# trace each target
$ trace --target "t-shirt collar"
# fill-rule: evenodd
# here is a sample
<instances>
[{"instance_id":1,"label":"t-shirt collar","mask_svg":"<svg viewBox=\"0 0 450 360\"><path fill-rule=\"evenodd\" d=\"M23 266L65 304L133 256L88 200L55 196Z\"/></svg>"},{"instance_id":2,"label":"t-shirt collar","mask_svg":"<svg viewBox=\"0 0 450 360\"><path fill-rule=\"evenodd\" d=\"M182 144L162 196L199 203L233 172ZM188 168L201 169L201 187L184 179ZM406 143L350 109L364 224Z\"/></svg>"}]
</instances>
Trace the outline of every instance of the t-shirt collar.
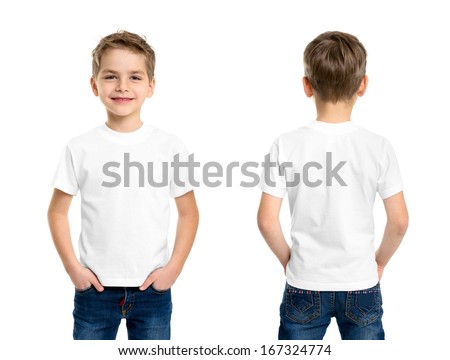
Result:
<instances>
[{"instance_id":1,"label":"t-shirt collar","mask_svg":"<svg viewBox=\"0 0 450 360\"><path fill-rule=\"evenodd\" d=\"M336 123L331 123L323 121L316 120L310 124L309 127L315 130L323 132L329 134L334 134L336 135L345 133L353 131L357 129L358 127L351 122L353 121L347 121Z\"/></svg>"},{"instance_id":2,"label":"t-shirt collar","mask_svg":"<svg viewBox=\"0 0 450 360\"><path fill-rule=\"evenodd\" d=\"M130 132L118 132L108 127L106 123L102 124L99 128L100 133L105 137L111 141L122 144L133 144L138 143L146 139L150 135L154 128L150 125L149 125L144 122L141 127L134 131Z\"/></svg>"}]
</instances>

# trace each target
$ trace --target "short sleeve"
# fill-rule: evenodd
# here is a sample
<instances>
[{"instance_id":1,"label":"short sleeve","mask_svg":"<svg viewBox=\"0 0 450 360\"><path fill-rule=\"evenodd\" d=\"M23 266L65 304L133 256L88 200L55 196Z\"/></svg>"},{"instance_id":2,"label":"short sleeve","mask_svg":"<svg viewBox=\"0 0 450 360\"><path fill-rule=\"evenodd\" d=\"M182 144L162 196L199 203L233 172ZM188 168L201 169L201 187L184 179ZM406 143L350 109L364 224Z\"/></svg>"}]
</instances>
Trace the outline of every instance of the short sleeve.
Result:
<instances>
[{"instance_id":1,"label":"short sleeve","mask_svg":"<svg viewBox=\"0 0 450 360\"><path fill-rule=\"evenodd\" d=\"M266 155L264 159L259 186L262 191L270 195L281 198L285 197L286 189L286 180L283 172L280 165L279 152L279 145L275 141L270 150L269 154Z\"/></svg>"},{"instance_id":2,"label":"short sleeve","mask_svg":"<svg viewBox=\"0 0 450 360\"><path fill-rule=\"evenodd\" d=\"M67 144L62 154L58 165L52 182L52 186L66 193L71 195L75 195L78 193L79 187L75 170L71 150Z\"/></svg>"},{"instance_id":3,"label":"short sleeve","mask_svg":"<svg viewBox=\"0 0 450 360\"><path fill-rule=\"evenodd\" d=\"M386 141L381 162L379 176L377 184L377 191L383 200L403 190L402 180L397 159L393 148L390 143Z\"/></svg>"},{"instance_id":4,"label":"short sleeve","mask_svg":"<svg viewBox=\"0 0 450 360\"><path fill-rule=\"evenodd\" d=\"M180 143L175 146L173 153L172 164L171 169L170 192L170 196L175 198L181 196L190 191L194 189L196 179L194 166L185 166L189 161L189 153L187 147L182 143Z\"/></svg>"}]
</instances>

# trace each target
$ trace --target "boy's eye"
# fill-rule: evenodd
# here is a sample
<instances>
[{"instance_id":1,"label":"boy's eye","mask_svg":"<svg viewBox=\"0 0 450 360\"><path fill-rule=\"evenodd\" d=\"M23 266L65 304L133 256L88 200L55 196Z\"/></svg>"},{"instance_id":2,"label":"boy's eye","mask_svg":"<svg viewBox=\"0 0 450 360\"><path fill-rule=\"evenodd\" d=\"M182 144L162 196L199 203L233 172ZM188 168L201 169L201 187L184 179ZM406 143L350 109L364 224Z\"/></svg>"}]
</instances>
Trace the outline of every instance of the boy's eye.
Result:
<instances>
[{"instance_id":1,"label":"boy's eye","mask_svg":"<svg viewBox=\"0 0 450 360\"><path fill-rule=\"evenodd\" d=\"M132 76L131 79L133 80L137 80L135 81L141 80L141 77L139 76Z\"/></svg>"},{"instance_id":2,"label":"boy's eye","mask_svg":"<svg viewBox=\"0 0 450 360\"><path fill-rule=\"evenodd\" d=\"M107 80L115 79L117 77L114 75L107 75L103 78Z\"/></svg>"}]
</instances>

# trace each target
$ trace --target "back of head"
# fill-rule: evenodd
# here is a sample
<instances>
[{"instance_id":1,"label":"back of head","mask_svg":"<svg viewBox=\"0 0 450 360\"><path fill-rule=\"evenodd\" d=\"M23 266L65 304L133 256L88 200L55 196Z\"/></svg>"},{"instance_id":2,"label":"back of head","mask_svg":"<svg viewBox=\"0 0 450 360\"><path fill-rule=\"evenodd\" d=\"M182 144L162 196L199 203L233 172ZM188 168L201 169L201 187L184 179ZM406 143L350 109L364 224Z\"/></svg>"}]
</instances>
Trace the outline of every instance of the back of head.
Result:
<instances>
[{"instance_id":1,"label":"back of head","mask_svg":"<svg viewBox=\"0 0 450 360\"><path fill-rule=\"evenodd\" d=\"M308 79L318 98L322 101L335 103L339 101L347 101L353 98L357 91L365 75L366 69L366 60L367 54L364 47L355 36L342 32L335 31L331 32L326 32L320 35L307 45L304 52L304 61L305 75Z\"/></svg>"},{"instance_id":2,"label":"back of head","mask_svg":"<svg viewBox=\"0 0 450 360\"><path fill-rule=\"evenodd\" d=\"M143 55L145 59L147 73L150 81L153 79L155 66L155 55L154 51L144 38L134 33L122 30L115 33L113 33L102 38L96 47L92 52L92 74L94 78L97 77L100 68L102 56L110 49L126 49L131 51L131 52Z\"/></svg>"}]
</instances>

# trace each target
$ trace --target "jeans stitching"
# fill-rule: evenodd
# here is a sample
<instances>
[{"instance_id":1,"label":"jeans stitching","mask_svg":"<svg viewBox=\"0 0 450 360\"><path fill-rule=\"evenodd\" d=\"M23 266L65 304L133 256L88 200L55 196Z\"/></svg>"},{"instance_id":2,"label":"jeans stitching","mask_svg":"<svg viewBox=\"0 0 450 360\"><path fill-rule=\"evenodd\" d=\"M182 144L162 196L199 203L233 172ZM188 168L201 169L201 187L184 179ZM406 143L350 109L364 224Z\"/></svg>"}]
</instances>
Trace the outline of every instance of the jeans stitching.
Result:
<instances>
[{"instance_id":1,"label":"jeans stitching","mask_svg":"<svg viewBox=\"0 0 450 360\"><path fill-rule=\"evenodd\" d=\"M152 283L149 287L153 292L159 295L163 295L169 293L171 289L171 288L164 290L158 290L154 288L153 284Z\"/></svg>"},{"instance_id":2,"label":"jeans stitching","mask_svg":"<svg viewBox=\"0 0 450 360\"><path fill-rule=\"evenodd\" d=\"M304 324L308 323L317 318L321 316L321 309L320 292L314 291L305 290L294 288L289 285L286 290L285 312L285 316L292 321L297 323ZM291 294L302 294L311 295L312 302L311 306L308 307L302 311L296 307L292 303L292 299ZM291 315L289 309L290 307L294 308L296 312L303 314L305 312L313 308L314 312L308 316L303 321Z\"/></svg>"},{"instance_id":3,"label":"jeans stitching","mask_svg":"<svg viewBox=\"0 0 450 360\"><path fill-rule=\"evenodd\" d=\"M79 294L83 294L88 292L94 288L92 285L87 288L85 289L79 289L75 288L75 291Z\"/></svg>"},{"instance_id":4,"label":"jeans stitching","mask_svg":"<svg viewBox=\"0 0 450 360\"><path fill-rule=\"evenodd\" d=\"M125 310L125 305L127 302L127 294L128 296L127 290L128 289L124 288L123 303L121 307L121 310L122 318L126 318L125 317L127 313L127 310Z\"/></svg>"},{"instance_id":5,"label":"jeans stitching","mask_svg":"<svg viewBox=\"0 0 450 360\"><path fill-rule=\"evenodd\" d=\"M330 297L330 310L332 318L334 315L335 317L335 292L331 292Z\"/></svg>"},{"instance_id":6,"label":"jeans stitching","mask_svg":"<svg viewBox=\"0 0 450 360\"><path fill-rule=\"evenodd\" d=\"M375 293L380 292L381 289L380 288L379 284L378 284L374 286L374 287L366 289L353 291L348 291L349 294L362 294Z\"/></svg>"},{"instance_id":7,"label":"jeans stitching","mask_svg":"<svg viewBox=\"0 0 450 360\"><path fill-rule=\"evenodd\" d=\"M357 301L357 295L365 293L354 294L354 292L348 292L346 301L346 305L345 316L350 319L357 324L361 326L366 326L376 321L380 316L381 310L380 312L381 304L381 297L379 293L374 300L375 304L373 308L369 310L375 312L371 316L367 316L367 314L360 310L363 316L358 316L351 310L355 307L361 309L356 305ZM376 291L370 291L372 292L367 292L364 294L372 293L376 293ZM355 306L352 305L353 301L352 302L353 297L355 301Z\"/></svg>"}]
</instances>

